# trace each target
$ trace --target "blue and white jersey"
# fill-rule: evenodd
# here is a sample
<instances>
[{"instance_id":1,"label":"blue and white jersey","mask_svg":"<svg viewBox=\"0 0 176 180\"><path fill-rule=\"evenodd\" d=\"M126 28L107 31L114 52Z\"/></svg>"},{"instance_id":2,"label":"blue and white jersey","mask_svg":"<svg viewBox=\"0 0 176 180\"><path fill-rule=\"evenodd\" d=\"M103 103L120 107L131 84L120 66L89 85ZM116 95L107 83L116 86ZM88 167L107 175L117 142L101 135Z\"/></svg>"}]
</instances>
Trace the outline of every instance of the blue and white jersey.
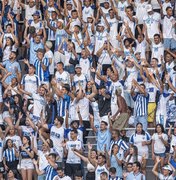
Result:
<instances>
[{"instance_id":1,"label":"blue and white jersey","mask_svg":"<svg viewBox=\"0 0 176 180\"><path fill-rule=\"evenodd\" d=\"M56 39L56 34L54 30L53 32L53 30L49 28L48 31L48 40L51 41L55 41ZM50 22L49 22L52 27L57 28L57 21L55 20L50 20Z\"/></svg>"},{"instance_id":2,"label":"blue and white jersey","mask_svg":"<svg viewBox=\"0 0 176 180\"><path fill-rule=\"evenodd\" d=\"M17 77L16 73L16 69L18 69L18 72L21 73L21 69L20 65L16 60L12 62L13 61L8 60L4 62L3 61L3 65L7 71L13 73L11 75L6 78L5 82L8 84L10 84L12 79Z\"/></svg>"},{"instance_id":3,"label":"blue and white jersey","mask_svg":"<svg viewBox=\"0 0 176 180\"><path fill-rule=\"evenodd\" d=\"M36 33L38 33L40 29L44 28L43 27L42 22L40 21L36 23L32 20L29 20L29 25L35 27L36 31Z\"/></svg>"},{"instance_id":4,"label":"blue and white jersey","mask_svg":"<svg viewBox=\"0 0 176 180\"><path fill-rule=\"evenodd\" d=\"M37 89L40 85L40 80L38 76L36 74L32 75L27 74L23 76L21 83L24 87L24 90L30 93L37 93Z\"/></svg>"},{"instance_id":5,"label":"blue and white jersey","mask_svg":"<svg viewBox=\"0 0 176 180\"><path fill-rule=\"evenodd\" d=\"M9 148L5 149L3 153L3 157L5 158L7 162L13 162L17 160L17 159L15 155L15 149L13 148Z\"/></svg>"},{"instance_id":6,"label":"blue and white jersey","mask_svg":"<svg viewBox=\"0 0 176 180\"><path fill-rule=\"evenodd\" d=\"M98 165L95 172L95 179L97 180L101 180L100 176L102 172L106 172L109 176L109 172L105 165L102 166Z\"/></svg>"},{"instance_id":7,"label":"blue and white jersey","mask_svg":"<svg viewBox=\"0 0 176 180\"><path fill-rule=\"evenodd\" d=\"M105 152L104 151L104 146L106 143L106 150L109 151L111 136L111 134L109 130L108 129L104 131L98 130L97 133L97 151Z\"/></svg>"},{"instance_id":8,"label":"blue and white jersey","mask_svg":"<svg viewBox=\"0 0 176 180\"><path fill-rule=\"evenodd\" d=\"M85 92L87 81L86 77L84 76L86 75L81 74L80 76L74 75L73 81L73 85L76 89L76 91L79 90L79 81L81 85L84 92Z\"/></svg>"},{"instance_id":9,"label":"blue and white jersey","mask_svg":"<svg viewBox=\"0 0 176 180\"><path fill-rule=\"evenodd\" d=\"M35 43L34 39L32 37L30 40L30 59L29 60L30 64L34 64L34 62L37 58L37 52L36 51L40 48L42 48L43 50L44 46L42 42L38 43Z\"/></svg>"},{"instance_id":10,"label":"blue and white jersey","mask_svg":"<svg viewBox=\"0 0 176 180\"><path fill-rule=\"evenodd\" d=\"M148 96L144 96L144 95L137 92L135 96L133 98L134 102L135 100L134 109L134 116L136 117L140 116L144 116L147 115L148 109L149 94L146 95Z\"/></svg>"},{"instance_id":11,"label":"blue and white jersey","mask_svg":"<svg viewBox=\"0 0 176 180\"><path fill-rule=\"evenodd\" d=\"M65 30L63 29L58 29L56 30L55 39L55 51L58 51L58 48L61 43L63 39L63 38L67 38L68 36ZM67 47L65 45L67 44L64 42L61 48L61 49L66 50L65 48Z\"/></svg>"},{"instance_id":12,"label":"blue and white jersey","mask_svg":"<svg viewBox=\"0 0 176 180\"><path fill-rule=\"evenodd\" d=\"M123 141L122 139L116 140L118 141L111 140L110 147L110 153L114 144L117 144L119 148L119 152L124 152L128 150L129 148L125 141Z\"/></svg>"},{"instance_id":13,"label":"blue and white jersey","mask_svg":"<svg viewBox=\"0 0 176 180\"><path fill-rule=\"evenodd\" d=\"M49 71L49 59L45 58L44 59L43 57L42 62L46 67L46 68L45 72L42 67L41 61L37 59L35 60L34 65L36 69L36 73L38 76L41 82L49 82L49 74L50 76Z\"/></svg>"},{"instance_id":14,"label":"blue and white jersey","mask_svg":"<svg viewBox=\"0 0 176 180\"><path fill-rule=\"evenodd\" d=\"M143 156L145 154L148 158L148 145L142 145L142 142L146 141L150 141L151 139L151 137L149 133L147 132L144 133L146 134L138 134L136 133L132 134L129 140L130 143L135 145L138 149L138 154L139 156Z\"/></svg>"},{"instance_id":15,"label":"blue and white jersey","mask_svg":"<svg viewBox=\"0 0 176 180\"><path fill-rule=\"evenodd\" d=\"M30 158L31 160L31 158L27 152L23 150L20 151L21 156L22 160L23 158L26 159ZM25 147L26 150L30 152L33 150L29 147Z\"/></svg>"},{"instance_id":16,"label":"blue and white jersey","mask_svg":"<svg viewBox=\"0 0 176 180\"><path fill-rule=\"evenodd\" d=\"M44 179L49 180L53 180L53 179L57 174L56 168L55 170L51 165L48 165L44 170L46 174L46 178Z\"/></svg>"},{"instance_id":17,"label":"blue and white jersey","mask_svg":"<svg viewBox=\"0 0 176 180\"><path fill-rule=\"evenodd\" d=\"M70 104L70 99L71 101L70 95L69 97L66 93L64 96L65 97L60 97L57 101L57 114L58 116L65 117L66 115L66 110L69 110Z\"/></svg>"}]
</instances>

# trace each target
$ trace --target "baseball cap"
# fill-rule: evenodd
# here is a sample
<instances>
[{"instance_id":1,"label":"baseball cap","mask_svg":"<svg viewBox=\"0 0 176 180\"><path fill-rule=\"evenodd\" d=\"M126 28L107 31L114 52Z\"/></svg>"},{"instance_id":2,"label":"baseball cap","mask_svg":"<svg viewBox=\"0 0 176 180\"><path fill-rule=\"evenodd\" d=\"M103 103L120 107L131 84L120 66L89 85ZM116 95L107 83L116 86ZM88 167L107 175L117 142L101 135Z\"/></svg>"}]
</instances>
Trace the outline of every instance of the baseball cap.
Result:
<instances>
[{"instance_id":1,"label":"baseball cap","mask_svg":"<svg viewBox=\"0 0 176 180\"><path fill-rule=\"evenodd\" d=\"M65 3L67 4L71 4L72 6L72 2L69 0Z\"/></svg>"},{"instance_id":2,"label":"baseball cap","mask_svg":"<svg viewBox=\"0 0 176 180\"><path fill-rule=\"evenodd\" d=\"M172 171L171 167L168 165L166 165L162 168L166 170Z\"/></svg>"},{"instance_id":3,"label":"baseball cap","mask_svg":"<svg viewBox=\"0 0 176 180\"><path fill-rule=\"evenodd\" d=\"M75 70L77 68L81 68L82 70L82 68L78 63L75 67Z\"/></svg>"},{"instance_id":4,"label":"baseball cap","mask_svg":"<svg viewBox=\"0 0 176 180\"><path fill-rule=\"evenodd\" d=\"M34 12L32 16L40 16L40 15L39 11L36 11L35 14Z\"/></svg>"},{"instance_id":5,"label":"baseball cap","mask_svg":"<svg viewBox=\"0 0 176 180\"><path fill-rule=\"evenodd\" d=\"M136 55L137 54L141 54L141 52L139 51L135 51L134 54Z\"/></svg>"},{"instance_id":6,"label":"baseball cap","mask_svg":"<svg viewBox=\"0 0 176 180\"><path fill-rule=\"evenodd\" d=\"M39 52L44 53L45 52L44 49L40 48L36 50L37 54Z\"/></svg>"},{"instance_id":7,"label":"baseball cap","mask_svg":"<svg viewBox=\"0 0 176 180\"><path fill-rule=\"evenodd\" d=\"M52 44L51 41L46 41L45 45L50 49L52 48Z\"/></svg>"},{"instance_id":8,"label":"baseball cap","mask_svg":"<svg viewBox=\"0 0 176 180\"><path fill-rule=\"evenodd\" d=\"M56 20L62 23L63 23L65 22L61 19Z\"/></svg>"},{"instance_id":9,"label":"baseball cap","mask_svg":"<svg viewBox=\"0 0 176 180\"><path fill-rule=\"evenodd\" d=\"M151 4L149 4L146 8L147 12L151 12L153 9Z\"/></svg>"}]
</instances>

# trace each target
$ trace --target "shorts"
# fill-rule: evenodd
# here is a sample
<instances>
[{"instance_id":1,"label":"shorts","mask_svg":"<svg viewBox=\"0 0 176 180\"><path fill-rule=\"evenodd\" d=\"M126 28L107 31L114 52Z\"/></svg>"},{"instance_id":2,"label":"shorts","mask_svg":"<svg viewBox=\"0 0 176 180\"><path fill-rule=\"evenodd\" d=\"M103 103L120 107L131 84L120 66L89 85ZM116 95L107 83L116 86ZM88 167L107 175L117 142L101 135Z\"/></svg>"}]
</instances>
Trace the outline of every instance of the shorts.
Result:
<instances>
[{"instance_id":1,"label":"shorts","mask_svg":"<svg viewBox=\"0 0 176 180\"><path fill-rule=\"evenodd\" d=\"M155 156L159 156L159 157L163 158L167 155L164 153L155 153L154 152Z\"/></svg>"},{"instance_id":2,"label":"shorts","mask_svg":"<svg viewBox=\"0 0 176 180\"><path fill-rule=\"evenodd\" d=\"M155 118L156 107L156 103L154 102L150 102L152 103L148 103L148 122L153 122Z\"/></svg>"},{"instance_id":3,"label":"shorts","mask_svg":"<svg viewBox=\"0 0 176 180\"><path fill-rule=\"evenodd\" d=\"M21 162L21 169L25 169L23 170L30 169L34 169L34 165L33 164L32 159L22 159Z\"/></svg>"},{"instance_id":4,"label":"shorts","mask_svg":"<svg viewBox=\"0 0 176 180\"><path fill-rule=\"evenodd\" d=\"M11 118L11 116L9 112L10 111L4 111L3 114L3 119L7 118Z\"/></svg>"}]
</instances>

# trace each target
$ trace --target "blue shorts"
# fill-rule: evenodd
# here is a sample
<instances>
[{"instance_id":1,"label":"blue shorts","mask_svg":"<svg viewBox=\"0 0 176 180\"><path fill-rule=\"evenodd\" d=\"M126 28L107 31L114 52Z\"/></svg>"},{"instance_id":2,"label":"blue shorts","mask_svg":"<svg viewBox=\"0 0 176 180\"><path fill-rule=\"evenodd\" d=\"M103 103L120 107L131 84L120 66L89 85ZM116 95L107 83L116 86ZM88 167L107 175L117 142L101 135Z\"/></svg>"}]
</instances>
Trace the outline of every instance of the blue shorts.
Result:
<instances>
[{"instance_id":1,"label":"blue shorts","mask_svg":"<svg viewBox=\"0 0 176 180\"><path fill-rule=\"evenodd\" d=\"M164 153L155 153L154 152L155 156L159 156L159 157L163 158L167 155Z\"/></svg>"}]
</instances>

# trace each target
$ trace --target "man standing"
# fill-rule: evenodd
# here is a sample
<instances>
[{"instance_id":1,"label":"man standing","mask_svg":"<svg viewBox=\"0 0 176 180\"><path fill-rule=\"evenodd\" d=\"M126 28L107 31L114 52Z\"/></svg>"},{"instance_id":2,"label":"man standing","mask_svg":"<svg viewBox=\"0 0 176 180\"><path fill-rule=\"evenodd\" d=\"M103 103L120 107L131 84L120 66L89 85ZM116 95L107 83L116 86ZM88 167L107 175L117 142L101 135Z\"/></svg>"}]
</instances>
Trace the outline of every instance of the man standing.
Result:
<instances>
[{"instance_id":1,"label":"man standing","mask_svg":"<svg viewBox=\"0 0 176 180\"><path fill-rule=\"evenodd\" d=\"M143 84L141 84L139 85L136 80L133 79L132 83L131 94L133 98L134 102L135 100L134 109L135 123L135 127L138 122L139 122L143 124L143 128L146 132L147 128L147 118L149 95L146 91L145 85ZM138 91L139 92L134 92L134 91L137 87Z\"/></svg>"}]
</instances>

